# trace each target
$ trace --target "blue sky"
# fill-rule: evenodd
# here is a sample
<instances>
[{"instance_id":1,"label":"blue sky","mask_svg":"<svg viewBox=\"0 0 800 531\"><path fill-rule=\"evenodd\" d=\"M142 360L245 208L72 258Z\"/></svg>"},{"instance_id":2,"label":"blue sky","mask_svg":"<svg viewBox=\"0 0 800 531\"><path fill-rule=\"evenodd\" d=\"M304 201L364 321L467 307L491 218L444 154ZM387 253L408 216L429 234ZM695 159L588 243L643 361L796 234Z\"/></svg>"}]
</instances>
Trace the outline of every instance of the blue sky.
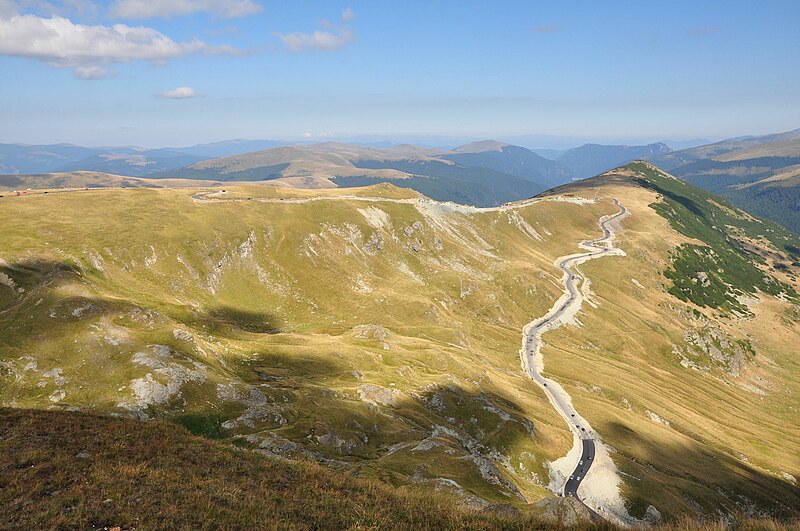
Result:
<instances>
[{"instance_id":1,"label":"blue sky","mask_svg":"<svg viewBox=\"0 0 800 531\"><path fill-rule=\"evenodd\" d=\"M136 0L88 1L0 0L0 142L52 143L67 142L88 145L178 146L234 138L319 139L360 135L433 135L491 137L542 135L586 138L598 141L716 138L783 131L800 127L800 3L793 0L652 2L594 1L388 1Z\"/></svg>"}]
</instances>

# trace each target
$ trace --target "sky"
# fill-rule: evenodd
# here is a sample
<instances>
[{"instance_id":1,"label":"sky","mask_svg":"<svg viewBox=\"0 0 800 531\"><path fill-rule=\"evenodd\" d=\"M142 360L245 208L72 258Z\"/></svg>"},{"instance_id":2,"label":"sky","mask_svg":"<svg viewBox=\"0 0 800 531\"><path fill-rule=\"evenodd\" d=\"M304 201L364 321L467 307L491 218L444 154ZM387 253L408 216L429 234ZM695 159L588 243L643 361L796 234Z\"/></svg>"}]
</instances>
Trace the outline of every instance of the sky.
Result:
<instances>
[{"instance_id":1,"label":"sky","mask_svg":"<svg viewBox=\"0 0 800 531\"><path fill-rule=\"evenodd\" d=\"M585 1L370 0L312 1L226 0L63 0L0 0L0 142L96 145L182 146L237 138L318 140L363 136L386 138L416 135L503 138L527 135L590 139L600 142L729 137L785 131L800 127L800 6L797 0L644 2L599 0Z\"/></svg>"}]
</instances>

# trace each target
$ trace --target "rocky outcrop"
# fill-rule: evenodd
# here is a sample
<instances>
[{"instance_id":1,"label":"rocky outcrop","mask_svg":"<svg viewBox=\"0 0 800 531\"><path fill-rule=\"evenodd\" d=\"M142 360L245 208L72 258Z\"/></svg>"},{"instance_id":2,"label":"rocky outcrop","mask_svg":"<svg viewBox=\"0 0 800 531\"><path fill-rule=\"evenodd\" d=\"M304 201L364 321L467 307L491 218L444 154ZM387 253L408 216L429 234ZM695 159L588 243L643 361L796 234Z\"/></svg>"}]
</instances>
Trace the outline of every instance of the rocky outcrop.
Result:
<instances>
[{"instance_id":1,"label":"rocky outcrop","mask_svg":"<svg viewBox=\"0 0 800 531\"><path fill-rule=\"evenodd\" d=\"M681 357L681 365L698 370L706 371L716 368L721 369L733 376L739 376L742 369L746 362L755 356L755 352L749 340L741 340L733 338L720 328L712 323L706 323L700 326L687 329L683 334L683 338L686 343L684 347L675 347L674 352Z\"/></svg>"},{"instance_id":2,"label":"rocky outcrop","mask_svg":"<svg viewBox=\"0 0 800 531\"><path fill-rule=\"evenodd\" d=\"M392 389L372 384L363 384L358 389L358 394L361 400L375 405L391 407L397 406L399 397L402 393L396 389Z\"/></svg>"}]
</instances>

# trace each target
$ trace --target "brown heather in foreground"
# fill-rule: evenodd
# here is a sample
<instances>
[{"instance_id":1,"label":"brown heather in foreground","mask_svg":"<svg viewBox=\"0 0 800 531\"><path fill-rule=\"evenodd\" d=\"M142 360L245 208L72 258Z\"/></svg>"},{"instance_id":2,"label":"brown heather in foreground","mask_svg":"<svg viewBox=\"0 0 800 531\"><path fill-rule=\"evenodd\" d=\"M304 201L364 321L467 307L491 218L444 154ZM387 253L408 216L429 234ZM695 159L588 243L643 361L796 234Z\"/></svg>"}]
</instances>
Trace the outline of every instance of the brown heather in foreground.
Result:
<instances>
[{"instance_id":1,"label":"brown heather in foreground","mask_svg":"<svg viewBox=\"0 0 800 531\"><path fill-rule=\"evenodd\" d=\"M117 527L124 529L246 529L549 529L554 527L531 517L472 512L459 509L449 497L394 489L374 481L368 481L309 462L288 462L191 435L182 427L160 421L143 422L76 413L12 409L0 409L0 528L7 529L99 529ZM743 520L733 527L740 529L787 529L787 523ZM688 519L673 523L668 529L726 529L723 525L701 523ZM616 529L607 525L592 525L589 529Z\"/></svg>"},{"instance_id":2,"label":"brown heather in foreground","mask_svg":"<svg viewBox=\"0 0 800 531\"><path fill-rule=\"evenodd\" d=\"M206 528L329 529L519 529L544 528L543 524L527 519L458 510L451 499L425 493L414 494L375 482L362 480L310 462L292 462L265 457L258 453L190 435L184 428L163 421L144 422L74 413L0 408L0 526L17 529L78 528L139 528L202 529Z\"/></svg>"}]
</instances>

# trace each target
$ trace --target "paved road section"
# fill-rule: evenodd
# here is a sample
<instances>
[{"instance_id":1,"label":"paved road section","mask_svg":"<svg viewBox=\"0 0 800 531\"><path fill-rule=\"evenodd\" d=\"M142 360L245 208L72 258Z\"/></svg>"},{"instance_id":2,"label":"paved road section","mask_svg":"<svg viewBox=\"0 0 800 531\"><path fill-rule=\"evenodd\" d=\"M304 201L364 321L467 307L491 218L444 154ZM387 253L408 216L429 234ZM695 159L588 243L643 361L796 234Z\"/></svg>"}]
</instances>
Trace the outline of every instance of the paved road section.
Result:
<instances>
[{"instance_id":1,"label":"paved road section","mask_svg":"<svg viewBox=\"0 0 800 531\"><path fill-rule=\"evenodd\" d=\"M578 497L578 489L595 460L595 434L587 421L579 415L572 405L572 399L557 382L542 376L543 362L541 354L542 336L544 332L558 328L564 324L563 318L574 315L581 303L579 284L583 279L573 268L583 262L609 254L621 254L621 251L613 246L614 233L612 227L613 223L628 215L627 209L614 198L614 203L621 209L617 214L600 220L600 226L603 231L603 237L581 242L579 246L589 252L571 255L557 259L556 264L563 272L562 280L565 292L546 315L528 324L523 330L523 344L520 352L523 369L530 378L540 385L553 405L566 421L576 437L576 446L580 445L580 456L572 473L564 485L563 495ZM592 516L598 516L593 509L587 506Z\"/></svg>"}]
</instances>

